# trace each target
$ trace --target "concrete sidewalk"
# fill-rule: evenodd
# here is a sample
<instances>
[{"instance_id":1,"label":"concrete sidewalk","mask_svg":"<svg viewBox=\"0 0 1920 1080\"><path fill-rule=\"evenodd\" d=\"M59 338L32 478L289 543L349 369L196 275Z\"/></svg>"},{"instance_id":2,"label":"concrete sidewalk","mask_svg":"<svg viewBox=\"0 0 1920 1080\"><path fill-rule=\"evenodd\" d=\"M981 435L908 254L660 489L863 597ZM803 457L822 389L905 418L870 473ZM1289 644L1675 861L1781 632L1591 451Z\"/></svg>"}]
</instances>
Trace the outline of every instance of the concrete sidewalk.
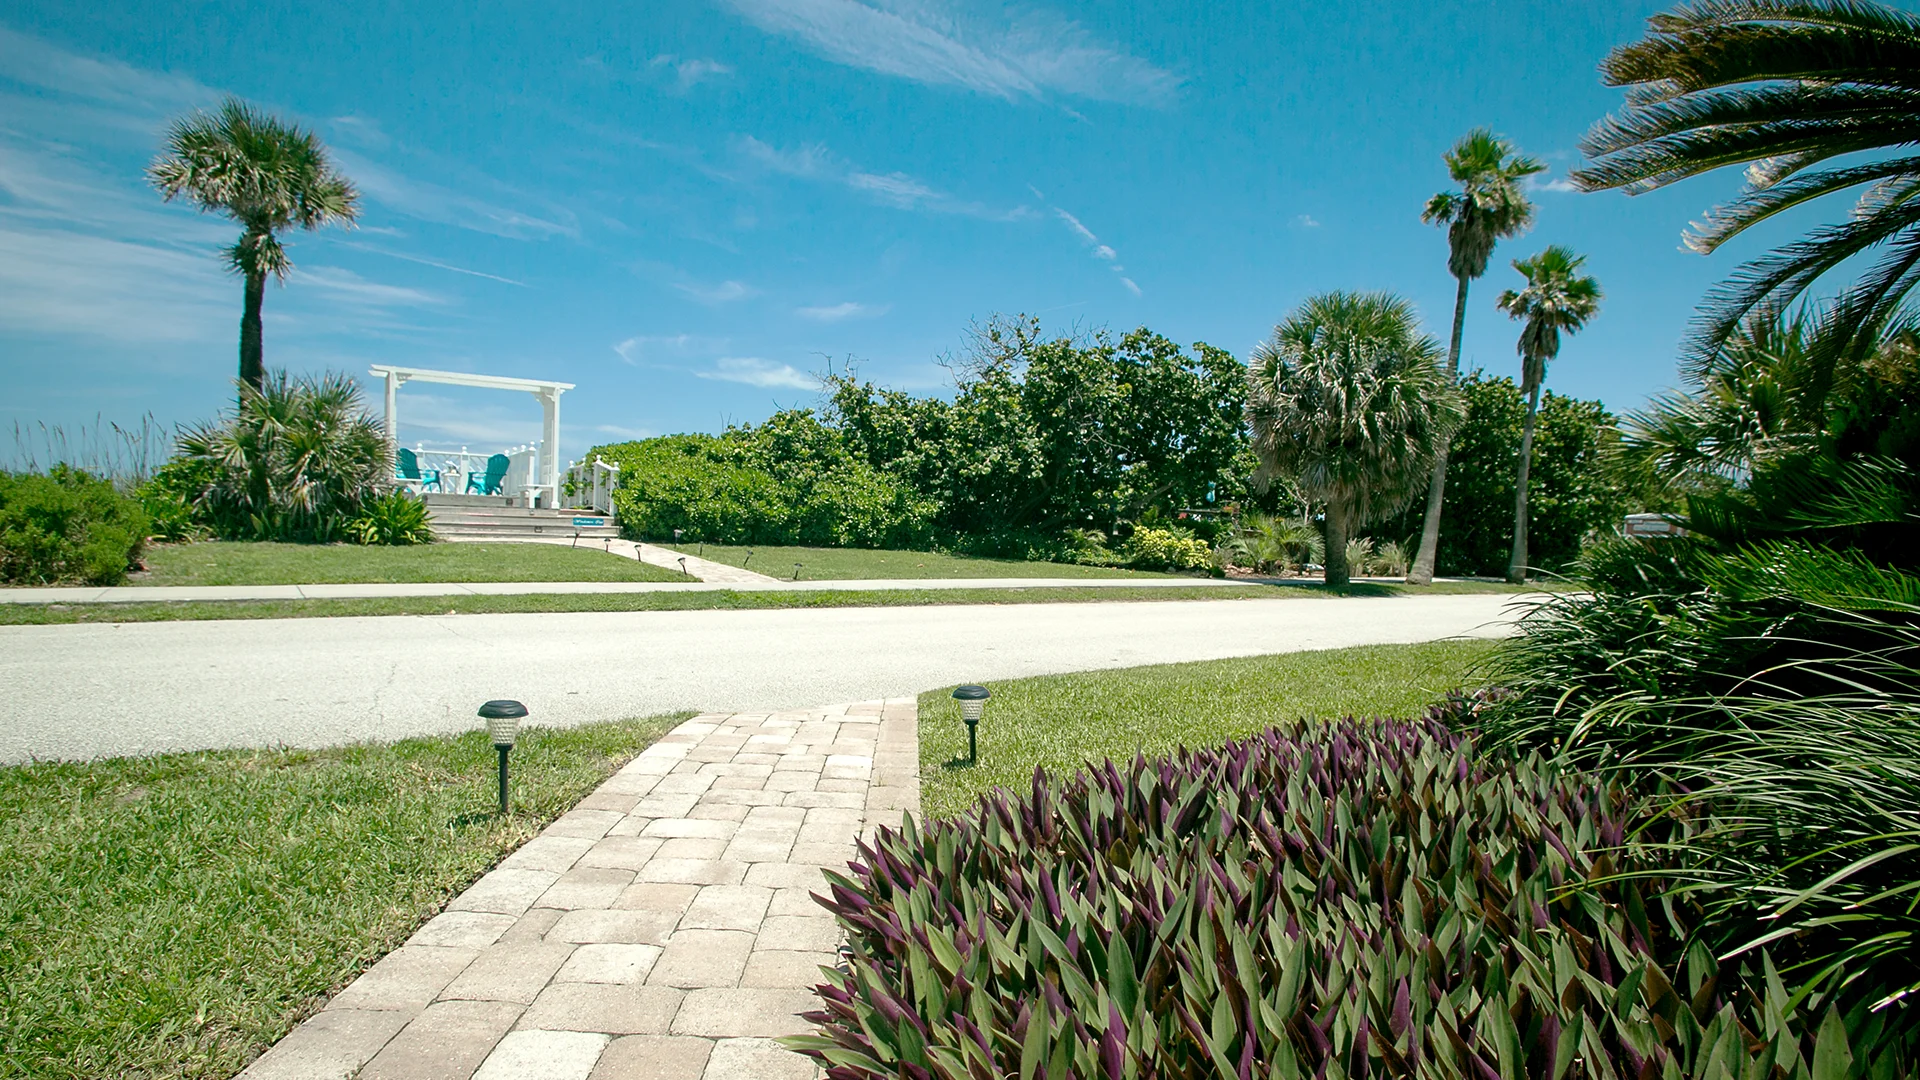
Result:
<instances>
[{"instance_id":1,"label":"concrete sidewalk","mask_svg":"<svg viewBox=\"0 0 1920 1080\"><path fill-rule=\"evenodd\" d=\"M754 574L758 580L661 582L487 582L465 583L355 583L288 585L0 588L0 603L27 604L131 603L135 602L286 600L434 596L561 594L618 594L668 592L753 591L837 591L1100 588L1122 587L1277 590L1271 582L1204 578L974 578L781 581Z\"/></svg>"},{"instance_id":2,"label":"concrete sidewalk","mask_svg":"<svg viewBox=\"0 0 1920 1080\"><path fill-rule=\"evenodd\" d=\"M825 891L821 868L845 869L858 835L918 810L917 729L913 697L780 714L701 715L675 729L467 891L244 1071L240 1080L803 1080L820 1070L771 1040L810 1029L797 1015L817 1007L811 988L836 961L839 927L809 894Z\"/></svg>"},{"instance_id":3,"label":"concrete sidewalk","mask_svg":"<svg viewBox=\"0 0 1920 1080\"><path fill-rule=\"evenodd\" d=\"M757 572L702 558L697 555L669 548L622 539L577 540L555 536L551 537L518 537L509 542L551 544L602 551L608 554L632 559L665 569L683 573L698 581L712 583L769 583L778 579ZM504 542L498 537L444 537L448 542Z\"/></svg>"}]
</instances>

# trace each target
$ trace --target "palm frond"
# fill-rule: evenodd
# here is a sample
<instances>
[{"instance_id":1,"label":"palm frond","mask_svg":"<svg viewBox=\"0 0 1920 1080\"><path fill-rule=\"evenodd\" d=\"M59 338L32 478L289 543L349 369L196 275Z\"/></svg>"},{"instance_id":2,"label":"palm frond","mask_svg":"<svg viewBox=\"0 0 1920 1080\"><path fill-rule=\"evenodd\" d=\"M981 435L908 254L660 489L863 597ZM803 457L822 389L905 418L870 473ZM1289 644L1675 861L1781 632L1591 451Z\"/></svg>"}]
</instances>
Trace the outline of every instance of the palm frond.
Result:
<instances>
[{"instance_id":1,"label":"palm frond","mask_svg":"<svg viewBox=\"0 0 1920 1080\"><path fill-rule=\"evenodd\" d=\"M1620 188L1634 195L1729 166L1748 166L1747 191L1694 227L1686 242L1704 253L1783 211L1865 185L1847 220L1817 229L1805 239L1749 262L1710 295L1692 334L1690 362L1703 363L1751 314L1780 312L1841 264L1883 243L1895 247L1850 294L1842 310L1854 346L1860 346L1920 280L1920 216L1913 199L1920 190L1920 158L1907 154L1920 130L1920 17L1879 4L1839 0L1708 0L1653 18L1647 39L1615 50L1601 68L1608 83L1629 88L1627 109L1598 123L1581 144L1591 161L1572 176L1586 190ZM1821 163L1851 155L1872 155L1875 160L1807 172Z\"/></svg>"}]
</instances>

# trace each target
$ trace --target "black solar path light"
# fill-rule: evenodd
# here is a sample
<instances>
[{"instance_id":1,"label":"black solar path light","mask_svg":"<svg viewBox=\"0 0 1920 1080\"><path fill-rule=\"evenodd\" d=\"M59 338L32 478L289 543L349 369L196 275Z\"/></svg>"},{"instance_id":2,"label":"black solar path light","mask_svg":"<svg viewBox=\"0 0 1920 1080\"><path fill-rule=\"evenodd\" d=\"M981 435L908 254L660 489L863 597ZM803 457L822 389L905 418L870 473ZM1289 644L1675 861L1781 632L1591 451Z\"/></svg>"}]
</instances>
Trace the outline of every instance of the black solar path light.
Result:
<instances>
[{"instance_id":1,"label":"black solar path light","mask_svg":"<svg viewBox=\"0 0 1920 1080\"><path fill-rule=\"evenodd\" d=\"M486 721L489 734L498 755L499 808L502 815L508 812L509 754L514 745L521 720L529 714L527 708L519 701L501 699L488 701L480 707L478 715Z\"/></svg>"},{"instance_id":2,"label":"black solar path light","mask_svg":"<svg viewBox=\"0 0 1920 1080\"><path fill-rule=\"evenodd\" d=\"M977 747L976 730L983 713L986 700L990 697L990 693L986 687L974 683L958 686L951 696L961 703L962 715L968 731L969 752L968 761L969 766L977 764Z\"/></svg>"}]
</instances>

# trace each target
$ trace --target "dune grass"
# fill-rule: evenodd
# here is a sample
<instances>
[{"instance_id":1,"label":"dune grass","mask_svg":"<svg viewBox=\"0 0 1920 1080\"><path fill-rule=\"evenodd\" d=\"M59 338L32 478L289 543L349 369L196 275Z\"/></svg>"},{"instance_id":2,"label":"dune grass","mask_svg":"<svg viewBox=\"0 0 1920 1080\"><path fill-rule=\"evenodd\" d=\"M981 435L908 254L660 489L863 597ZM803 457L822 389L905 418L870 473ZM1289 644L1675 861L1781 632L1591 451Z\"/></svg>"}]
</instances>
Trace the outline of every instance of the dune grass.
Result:
<instances>
[{"instance_id":1,"label":"dune grass","mask_svg":"<svg viewBox=\"0 0 1920 1080\"><path fill-rule=\"evenodd\" d=\"M1410 645L1387 645L1077 673L995 683L978 734L979 764L966 766L966 731L950 687L921 694L918 704L923 811L929 818L957 813L994 786L1029 787L1035 767L1071 771L1087 763L1167 752L1178 747L1214 745L1280 721L1311 716L1410 716L1468 679L1470 665L1489 654L1493 641L1456 640Z\"/></svg>"},{"instance_id":2,"label":"dune grass","mask_svg":"<svg viewBox=\"0 0 1920 1080\"><path fill-rule=\"evenodd\" d=\"M495 813L494 754L483 732L322 750L217 751L79 763L37 763L0 769L0 1030L0 1076L52 1080L230 1077L506 854L567 809L686 714L565 729L527 728L514 755L514 811L504 819Z\"/></svg>"},{"instance_id":3,"label":"dune grass","mask_svg":"<svg viewBox=\"0 0 1920 1080\"><path fill-rule=\"evenodd\" d=\"M209 541L200 543L156 545L145 554L146 572L129 576L129 586L210 586L286 584L561 581L687 581L682 574L607 553L583 540L579 548L543 543L446 542L404 547Z\"/></svg>"},{"instance_id":4,"label":"dune grass","mask_svg":"<svg viewBox=\"0 0 1920 1080\"><path fill-rule=\"evenodd\" d=\"M794 578L797 563L799 580L997 578L1031 577L1048 578L1083 578L1168 577L1162 573L1058 563L984 558L930 552L793 546L741 546L689 544L675 550L786 580Z\"/></svg>"}]
</instances>

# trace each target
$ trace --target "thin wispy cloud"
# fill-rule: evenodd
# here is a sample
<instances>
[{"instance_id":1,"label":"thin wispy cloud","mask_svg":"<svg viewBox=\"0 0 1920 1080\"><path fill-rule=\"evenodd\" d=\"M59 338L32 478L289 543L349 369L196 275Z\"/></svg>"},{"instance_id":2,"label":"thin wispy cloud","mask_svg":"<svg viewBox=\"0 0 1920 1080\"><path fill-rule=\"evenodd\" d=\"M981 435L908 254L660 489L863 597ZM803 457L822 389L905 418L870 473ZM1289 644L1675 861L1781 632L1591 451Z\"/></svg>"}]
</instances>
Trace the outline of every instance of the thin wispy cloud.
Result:
<instances>
[{"instance_id":1,"label":"thin wispy cloud","mask_svg":"<svg viewBox=\"0 0 1920 1080\"><path fill-rule=\"evenodd\" d=\"M883 315L891 308L887 305L875 306L849 301L831 305L805 306L795 309L795 314L808 320L828 323L860 318L871 318Z\"/></svg>"},{"instance_id":2,"label":"thin wispy cloud","mask_svg":"<svg viewBox=\"0 0 1920 1080\"><path fill-rule=\"evenodd\" d=\"M649 65L652 69L666 73L670 78L670 88L676 93L685 94L700 83L732 75L735 69L731 66L711 59L695 58L683 58L670 54L654 56Z\"/></svg>"},{"instance_id":3,"label":"thin wispy cloud","mask_svg":"<svg viewBox=\"0 0 1920 1080\"><path fill-rule=\"evenodd\" d=\"M1113 247L1101 241L1098 236L1075 215L1064 209L1056 206L1053 210L1056 217L1089 249L1089 253L1097 260L1106 264L1115 273L1123 287L1136 297L1142 296L1142 290L1126 273L1117 253ZM1039 191L1035 189L1036 196L1041 198Z\"/></svg>"},{"instance_id":4,"label":"thin wispy cloud","mask_svg":"<svg viewBox=\"0 0 1920 1080\"><path fill-rule=\"evenodd\" d=\"M684 283L675 284L674 288L702 303L712 305L718 305L736 301L757 295L757 290L737 280L727 280L716 285L706 286Z\"/></svg>"},{"instance_id":5,"label":"thin wispy cloud","mask_svg":"<svg viewBox=\"0 0 1920 1080\"><path fill-rule=\"evenodd\" d=\"M435 183L413 179L356 153L335 148L331 154L366 197L406 216L510 239L541 240L562 236L578 237L580 232L576 216L563 208L549 207L537 212L476 196Z\"/></svg>"},{"instance_id":6,"label":"thin wispy cloud","mask_svg":"<svg viewBox=\"0 0 1920 1080\"><path fill-rule=\"evenodd\" d=\"M1027 11L1009 19L991 17L966 5L910 0L722 0L748 21L768 32L790 38L830 61L872 72L935 85L952 86L1005 99L1079 98L1158 105L1176 96L1182 81L1176 74L1100 40L1077 23L1046 11Z\"/></svg>"},{"instance_id":7,"label":"thin wispy cloud","mask_svg":"<svg viewBox=\"0 0 1920 1080\"><path fill-rule=\"evenodd\" d=\"M667 335L637 335L623 340L610 347L627 364L637 366L679 366L673 362L680 361L697 352L710 354L726 347L726 340L684 333Z\"/></svg>"},{"instance_id":8,"label":"thin wispy cloud","mask_svg":"<svg viewBox=\"0 0 1920 1080\"><path fill-rule=\"evenodd\" d=\"M878 173L863 169L815 143L789 149L779 148L747 134L733 140L733 151L743 160L762 169L785 176L844 187L882 205L901 209L963 215L1002 221L1018 220L1032 215L1024 205L1004 210L957 198L905 172Z\"/></svg>"},{"instance_id":9,"label":"thin wispy cloud","mask_svg":"<svg viewBox=\"0 0 1920 1080\"><path fill-rule=\"evenodd\" d=\"M450 303L448 298L425 290L376 282L344 268L321 266L302 266L295 269L291 279L296 283L321 290L337 301L368 307L383 308L406 307L438 307Z\"/></svg>"},{"instance_id":10,"label":"thin wispy cloud","mask_svg":"<svg viewBox=\"0 0 1920 1080\"><path fill-rule=\"evenodd\" d=\"M1566 176L1543 176L1536 174L1522 179L1523 189L1529 192L1576 193L1582 190Z\"/></svg>"},{"instance_id":11,"label":"thin wispy cloud","mask_svg":"<svg viewBox=\"0 0 1920 1080\"><path fill-rule=\"evenodd\" d=\"M659 433L656 429L632 427L612 424L602 424L594 426L593 431L623 439L640 440L656 437Z\"/></svg>"},{"instance_id":12,"label":"thin wispy cloud","mask_svg":"<svg viewBox=\"0 0 1920 1080\"><path fill-rule=\"evenodd\" d=\"M421 257L388 250L370 245L336 240L341 246L394 258L459 274L493 281L524 288L530 287L524 282L509 278ZM395 230L380 230L386 234L392 234Z\"/></svg>"},{"instance_id":13,"label":"thin wispy cloud","mask_svg":"<svg viewBox=\"0 0 1920 1080\"><path fill-rule=\"evenodd\" d=\"M0 226L0 326L30 334L133 346L156 341L209 344L230 339L240 290L211 256L175 248L130 242L71 231Z\"/></svg>"},{"instance_id":14,"label":"thin wispy cloud","mask_svg":"<svg viewBox=\"0 0 1920 1080\"><path fill-rule=\"evenodd\" d=\"M1292 223L1295 227L1307 229L1316 229L1321 227L1321 222L1309 214L1302 213L1297 215L1292 219Z\"/></svg>"},{"instance_id":15,"label":"thin wispy cloud","mask_svg":"<svg viewBox=\"0 0 1920 1080\"><path fill-rule=\"evenodd\" d=\"M693 372L698 377L710 380L733 382L764 388L783 388L814 390L820 386L818 379L789 365L755 357L721 357L715 361L711 370Z\"/></svg>"},{"instance_id":16,"label":"thin wispy cloud","mask_svg":"<svg viewBox=\"0 0 1920 1080\"><path fill-rule=\"evenodd\" d=\"M0 27L0 74L8 80L65 97L76 97L114 107L115 111L140 117L166 116L183 109L217 103L220 93L190 78L140 69L119 61L83 56L51 45L46 41Z\"/></svg>"}]
</instances>

